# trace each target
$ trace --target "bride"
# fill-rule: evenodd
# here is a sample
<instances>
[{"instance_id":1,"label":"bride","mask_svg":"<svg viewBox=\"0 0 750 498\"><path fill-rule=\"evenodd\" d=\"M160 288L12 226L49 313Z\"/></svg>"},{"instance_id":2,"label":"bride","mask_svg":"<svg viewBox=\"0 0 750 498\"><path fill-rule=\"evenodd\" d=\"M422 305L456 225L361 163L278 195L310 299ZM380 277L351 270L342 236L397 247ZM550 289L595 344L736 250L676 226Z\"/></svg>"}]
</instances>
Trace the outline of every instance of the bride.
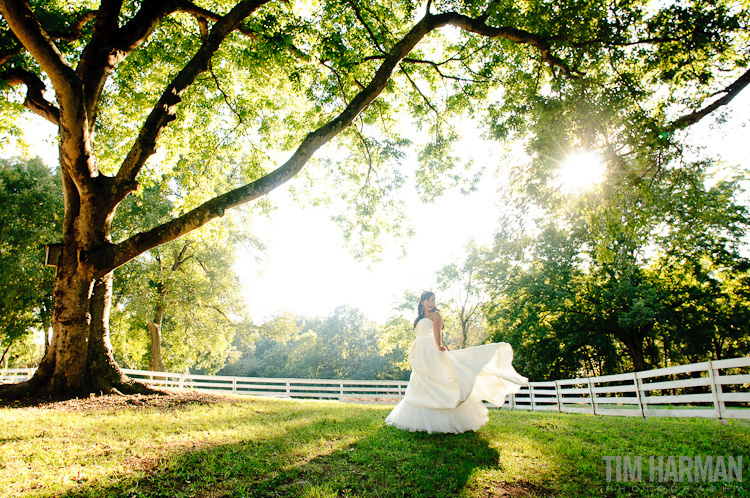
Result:
<instances>
[{"instance_id":1,"label":"bride","mask_svg":"<svg viewBox=\"0 0 750 498\"><path fill-rule=\"evenodd\" d=\"M486 400L498 407L503 405L506 395L519 392L520 387L528 384L528 379L519 375L512 366L513 352L508 343L494 343L449 352L442 342L443 320L436 306L435 293L427 291L422 294L418 306L418 316L414 323L415 338L408 357L412 370L409 384L404 397L386 418L385 423L400 429L412 431L425 431L429 433L460 433L481 428L488 420L488 410L482 401Z\"/></svg>"}]
</instances>

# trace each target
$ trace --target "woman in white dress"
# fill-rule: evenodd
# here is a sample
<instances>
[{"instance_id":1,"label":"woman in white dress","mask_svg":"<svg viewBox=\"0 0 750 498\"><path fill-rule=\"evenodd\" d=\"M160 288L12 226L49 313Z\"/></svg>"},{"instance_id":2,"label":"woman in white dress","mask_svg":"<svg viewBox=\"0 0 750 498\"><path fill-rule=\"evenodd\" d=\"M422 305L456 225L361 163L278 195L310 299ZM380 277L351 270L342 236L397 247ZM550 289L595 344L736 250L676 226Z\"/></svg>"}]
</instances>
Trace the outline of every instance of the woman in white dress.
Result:
<instances>
[{"instance_id":1,"label":"woman in white dress","mask_svg":"<svg viewBox=\"0 0 750 498\"><path fill-rule=\"evenodd\" d=\"M508 343L494 343L449 352L442 342L443 320L436 306L435 294L428 291L422 294L418 306L418 316L414 323L415 339L407 356L412 368L410 380L404 397L386 418L386 424L404 430L434 433L460 433L481 428L488 420L488 410L482 401L486 400L499 408L507 395L518 392L521 386L528 384L528 379L519 375L512 366L513 352Z\"/></svg>"}]
</instances>

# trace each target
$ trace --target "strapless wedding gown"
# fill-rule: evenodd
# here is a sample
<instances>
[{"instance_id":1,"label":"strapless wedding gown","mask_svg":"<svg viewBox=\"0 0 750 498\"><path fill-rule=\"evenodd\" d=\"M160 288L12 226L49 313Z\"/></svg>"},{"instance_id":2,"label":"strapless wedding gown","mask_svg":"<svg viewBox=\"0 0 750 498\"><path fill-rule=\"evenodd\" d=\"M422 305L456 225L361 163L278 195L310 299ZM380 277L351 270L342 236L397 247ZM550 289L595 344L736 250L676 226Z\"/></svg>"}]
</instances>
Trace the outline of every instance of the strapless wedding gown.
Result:
<instances>
[{"instance_id":1,"label":"strapless wedding gown","mask_svg":"<svg viewBox=\"0 0 750 498\"><path fill-rule=\"evenodd\" d=\"M422 318L415 327L416 338L413 343L408 358L413 371L404 397L386 418L386 424L400 429L412 431L425 431L429 433L460 433L481 428L488 420L488 410L483 403L483 399L500 408L508 394L517 393L521 387L528 384L528 379L519 375L512 366L513 350L508 343L494 343L453 351L440 351L433 336L433 322L427 318Z\"/></svg>"}]
</instances>

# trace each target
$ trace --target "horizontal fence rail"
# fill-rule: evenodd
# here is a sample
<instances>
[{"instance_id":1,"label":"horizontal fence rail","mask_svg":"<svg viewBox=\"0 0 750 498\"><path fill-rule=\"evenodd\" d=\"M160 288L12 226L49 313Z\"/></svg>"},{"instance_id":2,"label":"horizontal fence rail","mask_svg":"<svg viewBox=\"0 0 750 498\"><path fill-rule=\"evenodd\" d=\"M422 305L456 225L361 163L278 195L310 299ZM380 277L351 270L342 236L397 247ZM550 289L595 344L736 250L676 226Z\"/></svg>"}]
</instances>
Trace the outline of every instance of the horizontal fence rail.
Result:
<instances>
[{"instance_id":1,"label":"horizontal fence rail","mask_svg":"<svg viewBox=\"0 0 750 498\"><path fill-rule=\"evenodd\" d=\"M532 382L509 400L511 409L604 415L651 417L699 417L723 419L750 419L750 357L740 357L624 374L543 382Z\"/></svg>"},{"instance_id":2,"label":"horizontal fence rail","mask_svg":"<svg viewBox=\"0 0 750 498\"><path fill-rule=\"evenodd\" d=\"M191 374L186 373L182 374L123 369L126 375L155 387L186 388L218 393L293 398L328 399L351 402L394 403L403 397L409 381L389 380L299 379L214 376Z\"/></svg>"},{"instance_id":3,"label":"horizontal fence rail","mask_svg":"<svg viewBox=\"0 0 750 498\"><path fill-rule=\"evenodd\" d=\"M750 419L750 357L741 357L624 374L529 383L516 394L509 396L503 406L511 409L601 415L652 417L700 417L722 419ZM154 387L194 389L214 393L291 398L332 399L341 401L392 404L403 398L409 381L369 380L296 379L216 376L123 369L124 374ZM30 378L35 369L0 370L0 382L19 382Z\"/></svg>"}]
</instances>

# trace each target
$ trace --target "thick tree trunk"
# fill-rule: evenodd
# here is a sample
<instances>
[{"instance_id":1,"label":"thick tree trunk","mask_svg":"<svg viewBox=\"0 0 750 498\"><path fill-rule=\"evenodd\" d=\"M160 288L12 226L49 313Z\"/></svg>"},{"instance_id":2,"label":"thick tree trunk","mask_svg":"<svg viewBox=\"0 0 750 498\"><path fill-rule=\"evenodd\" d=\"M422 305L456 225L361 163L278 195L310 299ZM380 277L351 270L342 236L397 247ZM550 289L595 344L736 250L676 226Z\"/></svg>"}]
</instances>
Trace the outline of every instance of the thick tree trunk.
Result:
<instances>
[{"instance_id":1,"label":"thick tree trunk","mask_svg":"<svg viewBox=\"0 0 750 498\"><path fill-rule=\"evenodd\" d=\"M469 319L464 316L462 312L459 315L459 319L461 327L461 332L462 336L461 343L461 349L466 349L468 342L468 337L470 330Z\"/></svg>"},{"instance_id":2,"label":"thick tree trunk","mask_svg":"<svg viewBox=\"0 0 750 498\"><path fill-rule=\"evenodd\" d=\"M86 383L87 359L87 344L90 333L90 301L93 284L92 279L86 275L87 271L75 259L59 272L55 289L55 306L53 320L53 336L50 348L43 361L49 364L51 371L43 389L38 394L49 396L84 396L88 394ZM42 370L42 375L49 372Z\"/></svg>"},{"instance_id":3,"label":"thick tree trunk","mask_svg":"<svg viewBox=\"0 0 750 498\"><path fill-rule=\"evenodd\" d=\"M88 192L86 198L79 194L78 188L71 179L64 174L65 214L63 233L63 252L56 276L52 322L53 335L48 348L34 376L27 382L0 387L0 397L15 399L23 397L54 398L66 398L86 396L90 394L150 392L154 391L125 377L112 357L108 325L112 291L112 271L96 280L94 268L86 256L91 250L108 244L111 215L115 211L98 197L107 198L98 191ZM62 170L67 170L63 160ZM61 157L65 156L61 147Z\"/></svg>"},{"instance_id":4,"label":"thick tree trunk","mask_svg":"<svg viewBox=\"0 0 750 498\"><path fill-rule=\"evenodd\" d=\"M48 303L46 298L42 305L42 315L41 313L42 328L44 335L44 354L46 354L50 348L52 327L51 322L52 315L51 311L52 307L51 299Z\"/></svg>"},{"instance_id":5,"label":"thick tree trunk","mask_svg":"<svg viewBox=\"0 0 750 498\"><path fill-rule=\"evenodd\" d=\"M163 306L157 307L156 315L153 322L146 323L150 336L151 348L149 362L149 369L152 371L166 371L163 361L161 343L161 330L163 313L164 311Z\"/></svg>"},{"instance_id":6,"label":"thick tree trunk","mask_svg":"<svg viewBox=\"0 0 750 498\"><path fill-rule=\"evenodd\" d=\"M633 363L634 371L644 371L650 369L645 360L643 345L643 338L638 334L628 334L622 341L631 357Z\"/></svg>"},{"instance_id":7,"label":"thick tree trunk","mask_svg":"<svg viewBox=\"0 0 750 498\"><path fill-rule=\"evenodd\" d=\"M89 318L88 307L90 286L78 271L62 268L58 273L55 289L55 307L52 325L53 329L53 336L49 347L33 377L25 382L4 386L0 390L0 397L14 399L25 397L75 397L87 394L85 384L87 359L86 348L89 332Z\"/></svg>"},{"instance_id":8,"label":"thick tree trunk","mask_svg":"<svg viewBox=\"0 0 750 498\"><path fill-rule=\"evenodd\" d=\"M61 270L55 290L55 311L53 321L53 335L51 343L34 376L29 381L0 387L0 397L11 399L26 397L49 398L68 398L111 393L126 394L158 392L125 376L114 361L109 335L109 316L112 292L112 272L96 281L90 281L81 277L81 272L68 273Z\"/></svg>"},{"instance_id":9,"label":"thick tree trunk","mask_svg":"<svg viewBox=\"0 0 750 498\"><path fill-rule=\"evenodd\" d=\"M109 273L95 283L91 301L91 321L88 352L88 387L90 392L97 393L121 393L125 394L157 392L140 383L136 382L124 375L114 359L110 339L109 318L112 300L112 289L113 273Z\"/></svg>"}]
</instances>

